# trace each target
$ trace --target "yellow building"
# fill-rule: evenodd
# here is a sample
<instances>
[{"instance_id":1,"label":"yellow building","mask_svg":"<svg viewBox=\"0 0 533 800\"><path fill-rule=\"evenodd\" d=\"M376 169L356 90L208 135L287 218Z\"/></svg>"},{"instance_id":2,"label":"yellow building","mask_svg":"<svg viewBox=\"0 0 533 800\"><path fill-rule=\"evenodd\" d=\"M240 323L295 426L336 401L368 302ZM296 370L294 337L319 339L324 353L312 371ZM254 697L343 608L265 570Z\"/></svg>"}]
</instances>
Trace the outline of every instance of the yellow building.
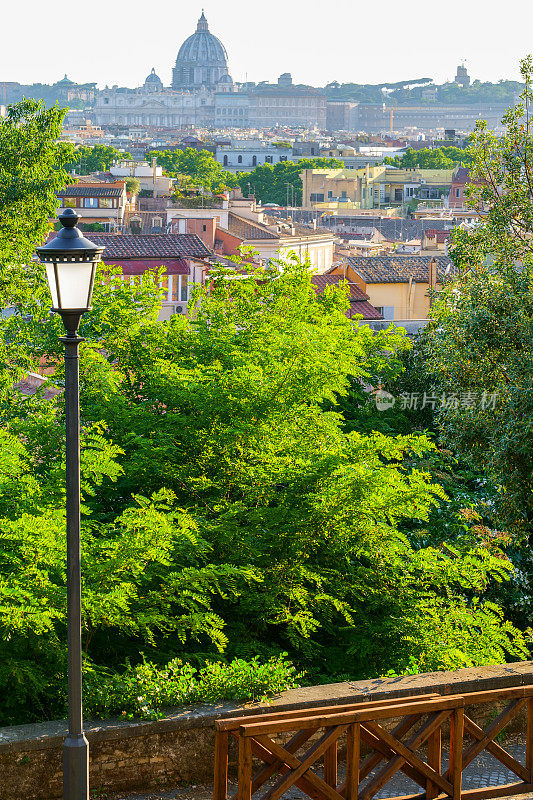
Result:
<instances>
[{"instance_id":1,"label":"yellow building","mask_svg":"<svg viewBox=\"0 0 533 800\"><path fill-rule=\"evenodd\" d=\"M340 275L355 283L369 296L369 301L383 316L386 320L424 320L428 318L430 304L429 291L430 283L438 288L446 278L446 270L452 271L450 259L445 256L428 257L418 256L381 256L359 257L347 256L342 264L335 266L330 273Z\"/></svg>"},{"instance_id":2,"label":"yellow building","mask_svg":"<svg viewBox=\"0 0 533 800\"><path fill-rule=\"evenodd\" d=\"M355 169L344 168L330 169L310 169L302 171L303 195L303 207L309 209L317 209L328 211L343 209L367 209L378 208L384 205L399 205L406 204L415 199L440 203L449 193L455 170L421 169L417 168L399 169L382 165L372 167L367 164L365 168Z\"/></svg>"}]
</instances>

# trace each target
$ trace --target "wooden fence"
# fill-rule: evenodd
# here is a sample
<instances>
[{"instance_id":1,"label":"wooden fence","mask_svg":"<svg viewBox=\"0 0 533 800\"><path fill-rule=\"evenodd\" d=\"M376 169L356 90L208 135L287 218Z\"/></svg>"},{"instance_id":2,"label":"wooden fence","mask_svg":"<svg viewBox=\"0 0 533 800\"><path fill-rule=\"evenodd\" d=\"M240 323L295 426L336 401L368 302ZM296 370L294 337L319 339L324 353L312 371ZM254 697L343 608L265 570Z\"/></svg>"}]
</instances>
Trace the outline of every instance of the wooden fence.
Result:
<instances>
[{"instance_id":1,"label":"wooden fence","mask_svg":"<svg viewBox=\"0 0 533 800\"><path fill-rule=\"evenodd\" d=\"M433 694L387 700L272 713L221 720L216 723L215 750L214 800L227 800L229 737L238 741L238 791L231 800L249 800L257 793L257 800L277 800L294 787L312 800L372 800L399 771L421 788L419 794L401 795L390 800L435 800L445 798L456 800L477 800L533 792L533 685L444 697ZM466 790L462 790L462 772L482 751L487 751L521 780L504 786L487 786ZM526 748L525 765L520 763L495 739L525 706L527 710ZM465 709L487 703L495 704L507 701L504 709L483 729L465 713ZM339 741L341 737L346 750L344 780L338 781ZM443 770L443 746L448 752L448 766ZM393 719L399 720L391 731L383 723ZM361 745L366 755L362 758Z\"/></svg>"}]
</instances>

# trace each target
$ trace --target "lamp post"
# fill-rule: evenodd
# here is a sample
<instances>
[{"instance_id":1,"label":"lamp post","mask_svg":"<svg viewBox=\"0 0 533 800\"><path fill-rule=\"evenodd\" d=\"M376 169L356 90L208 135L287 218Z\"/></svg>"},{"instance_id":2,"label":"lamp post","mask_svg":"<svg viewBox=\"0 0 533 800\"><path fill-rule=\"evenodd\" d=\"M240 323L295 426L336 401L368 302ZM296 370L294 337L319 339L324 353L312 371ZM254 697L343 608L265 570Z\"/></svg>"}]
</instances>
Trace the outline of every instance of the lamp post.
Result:
<instances>
[{"instance_id":1,"label":"lamp post","mask_svg":"<svg viewBox=\"0 0 533 800\"><path fill-rule=\"evenodd\" d=\"M79 343L84 340L77 333L82 315L89 310L96 268L104 248L98 247L83 236L77 227L79 216L73 209L66 209L59 217L62 227L56 238L36 250L40 260L45 266L53 304L53 311L61 316L67 334L61 340L65 346L66 477L67 580L68 672L68 733L63 746L63 800L89 800L88 743L83 731L82 690L81 605L80 485L79 363Z\"/></svg>"}]
</instances>

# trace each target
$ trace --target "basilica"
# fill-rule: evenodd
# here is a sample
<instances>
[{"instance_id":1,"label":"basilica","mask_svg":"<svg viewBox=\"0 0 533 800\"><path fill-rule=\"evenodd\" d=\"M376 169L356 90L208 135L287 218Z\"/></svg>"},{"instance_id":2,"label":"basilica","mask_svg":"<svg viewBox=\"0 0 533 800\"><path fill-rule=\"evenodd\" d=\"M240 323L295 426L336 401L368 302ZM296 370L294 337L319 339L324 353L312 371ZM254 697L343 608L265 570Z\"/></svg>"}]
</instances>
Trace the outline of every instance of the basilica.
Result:
<instances>
[{"instance_id":1,"label":"basilica","mask_svg":"<svg viewBox=\"0 0 533 800\"><path fill-rule=\"evenodd\" d=\"M172 85L166 88L153 68L146 79L144 85L136 89L116 87L106 88L99 93L95 101L95 122L100 125L149 125L171 128L213 126L223 122L225 127L248 127L248 94L240 92L229 74L227 52L221 41L210 32L206 16L202 12L195 32L184 41L179 50L172 74Z\"/></svg>"},{"instance_id":2,"label":"basilica","mask_svg":"<svg viewBox=\"0 0 533 800\"><path fill-rule=\"evenodd\" d=\"M322 92L311 87L293 86L290 74L281 75L277 84L235 84L229 72L227 51L221 41L210 31L206 17L202 11L195 32L184 41L179 50L172 74L171 86L165 87L153 68L141 88L131 89L116 86L97 92L91 121L99 125L150 126L164 128L266 128L279 125L324 129L326 125L326 99Z\"/></svg>"}]
</instances>

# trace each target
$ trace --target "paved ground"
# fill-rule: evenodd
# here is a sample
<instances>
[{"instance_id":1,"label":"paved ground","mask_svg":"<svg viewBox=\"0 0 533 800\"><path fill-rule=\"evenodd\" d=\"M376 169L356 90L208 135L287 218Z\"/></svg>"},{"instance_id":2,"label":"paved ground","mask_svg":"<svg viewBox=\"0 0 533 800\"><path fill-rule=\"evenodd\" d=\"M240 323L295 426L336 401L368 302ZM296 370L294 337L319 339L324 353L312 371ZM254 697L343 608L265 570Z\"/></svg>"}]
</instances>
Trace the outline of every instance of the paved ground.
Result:
<instances>
[{"instance_id":1,"label":"paved ground","mask_svg":"<svg viewBox=\"0 0 533 800\"><path fill-rule=\"evenodd\" d=\"M463 789L474 789L483 786L494 786L511 783L519 780L514 774L485 751L463 772ZM91 796L96 800L209 800L212 796L212 785L194 785L186 787L163 791L124 795L113 795L95 794ZM376 795L377 800L382 800L402 794L413 794L420 791L419 787L403 775L399 773ZM505 745L505 749L518 761L524 765L525 747L522 743L513 745ZM298 800L302 798L307 799L299 789L292 789L284 796L289 800ZM236 785L230 783L228 794L231 795L236 789ZM522 795L520 800L533 800L533 795ZM443 767L447 767L447 755L443 752ZM343 776L343 768L339 765L339 781ZM257 798L260 800L261 792L257 792Z\"/></svg>"}]
</instances>

